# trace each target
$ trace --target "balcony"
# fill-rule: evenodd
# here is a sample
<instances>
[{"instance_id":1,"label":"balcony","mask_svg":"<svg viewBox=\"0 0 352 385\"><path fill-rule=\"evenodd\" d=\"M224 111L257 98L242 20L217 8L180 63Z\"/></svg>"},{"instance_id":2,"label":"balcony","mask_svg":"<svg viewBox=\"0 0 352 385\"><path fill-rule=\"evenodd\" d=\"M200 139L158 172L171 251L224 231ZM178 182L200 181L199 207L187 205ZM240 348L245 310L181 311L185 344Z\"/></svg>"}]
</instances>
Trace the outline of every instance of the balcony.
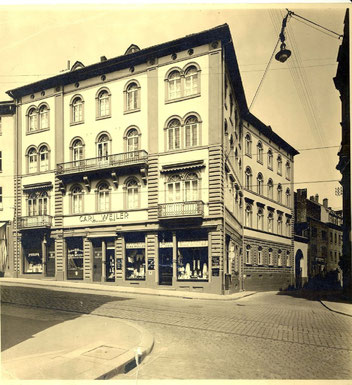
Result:
<instances>
[{"instance_id":1,"label":"balcony","mask_svg":"<svg viewBox=\"0 0 352 385\"><path fill-rule=\"evenodd\" d=\"M128 167L133 166L140 166L147 165L148 153L144 150L139 150L130 152L109 155L102 157L91 158L57 164L56 174L60 176L84 173L92 172L96 171L105 170Z\"/></svg>"},{"instance_id":2,"label":"balcony","mask_svg":"<svg viewBox=\"0 0 352 385\"><path fill-rule=\"evenodd\" d=\"M180 202L160 204L158 206L158 216L160 220L171 219L196 218L203 218L204 214L204 205L203 201L190 201L186 202Z\"/></svg>"},{"instance_id":3,"label":"balcony","mask_svg":"<svg viewBox=\"0 0 352 385\"><path fill-rule=\"evenodd\" d=\"M46 228L50 228L52 225L52 217L48 215L38 215L36 216L32 216L20 217L19 220L19 228L22 229Z\"/></svg>"}]
</instances>

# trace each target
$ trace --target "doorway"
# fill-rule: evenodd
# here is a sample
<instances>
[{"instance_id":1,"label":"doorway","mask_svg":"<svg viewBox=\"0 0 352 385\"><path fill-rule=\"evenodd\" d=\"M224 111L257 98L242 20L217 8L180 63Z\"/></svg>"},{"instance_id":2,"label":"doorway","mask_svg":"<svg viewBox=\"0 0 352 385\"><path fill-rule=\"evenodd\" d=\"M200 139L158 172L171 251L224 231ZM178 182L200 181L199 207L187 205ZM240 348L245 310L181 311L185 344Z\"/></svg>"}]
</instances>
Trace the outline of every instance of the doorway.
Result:
<instances>
[{"instance_id":1,"label":"doorway","mask_svg":"<svg viewBox=\"0 0 352 385\"><path fill-rule=\"evenodd\" d=\"M106 251L106 280L109 282L114 282L115 280L115 251L114 247L110 248L109 249L109 245Z\"/></svg>"},{"instance_id":2,"label":"doorway","mask_svg":"<svg viewBox=\"0 0 352 385\"><path fill-rule=\"evenodd\" d=\"M172 285L173 269L173 249L171 248L159 248L159 284L162 285Z\"/></svg>"}]
</instances>

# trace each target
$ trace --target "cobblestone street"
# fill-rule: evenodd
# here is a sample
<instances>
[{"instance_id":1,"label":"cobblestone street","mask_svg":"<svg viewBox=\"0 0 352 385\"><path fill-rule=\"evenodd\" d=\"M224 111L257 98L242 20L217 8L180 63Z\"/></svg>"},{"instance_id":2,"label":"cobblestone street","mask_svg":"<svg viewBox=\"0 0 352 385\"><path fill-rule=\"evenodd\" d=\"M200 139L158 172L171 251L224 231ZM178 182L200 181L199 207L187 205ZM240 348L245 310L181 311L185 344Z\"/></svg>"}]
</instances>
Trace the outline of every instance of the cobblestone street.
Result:
<instances>
[{"instance_id":1,"label":"cobblestone street","mask_svg":"<svg viewBox=\"0 0 352 385\"><path fill-rule=\"evenodd\" d=\"M274 292L260 293L234 301L217 301L176 298L156 297L144 295L120 294L116 296L82 294L77 292L53 291L39 289L3 286L1 290L2 302L113 317L131 321L142 326L154 335L155 343L153 351L144 361L138 371L138 378L143 379L159 378L188 379L236 379L240 378L244 379L350 379L352 375L351 334L352 318L329 311L319 302L279 295ZM122 379L134 378L137 373L135 369L130 372L116 377Z\"/></svg>"}]
</instances>

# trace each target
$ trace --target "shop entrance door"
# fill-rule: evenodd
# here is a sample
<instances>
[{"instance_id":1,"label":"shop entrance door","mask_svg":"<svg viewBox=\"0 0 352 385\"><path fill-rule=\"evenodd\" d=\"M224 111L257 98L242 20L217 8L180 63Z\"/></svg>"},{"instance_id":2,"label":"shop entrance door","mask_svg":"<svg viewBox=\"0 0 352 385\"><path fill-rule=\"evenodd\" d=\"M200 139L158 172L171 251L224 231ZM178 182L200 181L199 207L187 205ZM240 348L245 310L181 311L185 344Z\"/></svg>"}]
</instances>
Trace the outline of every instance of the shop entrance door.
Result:
<instances>
[{"instance_id":1,"label":"shop entrance door","mask_svg":"<svg viewBox=\"0 0 352 385\"><path fill-rule=\"evenodd\" d=\"M159 249L159 284L162 285L172 285L173 269L173 249L171 248L167 248L163 249Z\"/></svg>"},{"instance_id":2,"label":"shop entrance door","mask_svg":"<svg viewBox=\"0 0 352 385\"><path fill-rule=\"evenodd\" d=\"M115 281L115 252L114 248L107 248L106 253L106 280L109 281Z\"/></svg>"},{"instance_id":3,"label":"shop entrance door","mask_svg":"<svg viewBox=\"0 0 352 385\"><path fill-rule=\"evenodd\" d=\"M93 281L96 282L100 282L102 277L102 252L101 248L94 250L93 259Z\"/></svg>"}]
</instances>

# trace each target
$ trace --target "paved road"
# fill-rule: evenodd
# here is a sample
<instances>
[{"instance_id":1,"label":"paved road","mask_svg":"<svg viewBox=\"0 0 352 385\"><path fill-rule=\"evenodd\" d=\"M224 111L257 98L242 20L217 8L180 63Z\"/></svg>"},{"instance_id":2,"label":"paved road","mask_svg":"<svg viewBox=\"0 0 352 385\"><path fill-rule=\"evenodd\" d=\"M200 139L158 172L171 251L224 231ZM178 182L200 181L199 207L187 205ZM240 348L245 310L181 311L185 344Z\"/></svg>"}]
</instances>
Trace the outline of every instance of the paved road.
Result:
<instances>
[{"instance_id":1,"label":"paved road","mask_svg":"<svg viewBox=\"0 0 352 385\"><path fill-rule=\"evenodd\" d=\"M143 363L138 372L139 379L244 379L348 379L352 378L352 356L351 339L352 318L331 312L318 302L281 295L272 292L256 294L237 301L213 301L131 295L105 296L27 288L1 287L2 301L9 303L18 303L73 312L89 313L125 319L136 322L151 332L155 338L155 346L153 352ZM134 379L137 373L134 369L126 375L118 375L117 379Z\"/></svg>"}]
</instances>

